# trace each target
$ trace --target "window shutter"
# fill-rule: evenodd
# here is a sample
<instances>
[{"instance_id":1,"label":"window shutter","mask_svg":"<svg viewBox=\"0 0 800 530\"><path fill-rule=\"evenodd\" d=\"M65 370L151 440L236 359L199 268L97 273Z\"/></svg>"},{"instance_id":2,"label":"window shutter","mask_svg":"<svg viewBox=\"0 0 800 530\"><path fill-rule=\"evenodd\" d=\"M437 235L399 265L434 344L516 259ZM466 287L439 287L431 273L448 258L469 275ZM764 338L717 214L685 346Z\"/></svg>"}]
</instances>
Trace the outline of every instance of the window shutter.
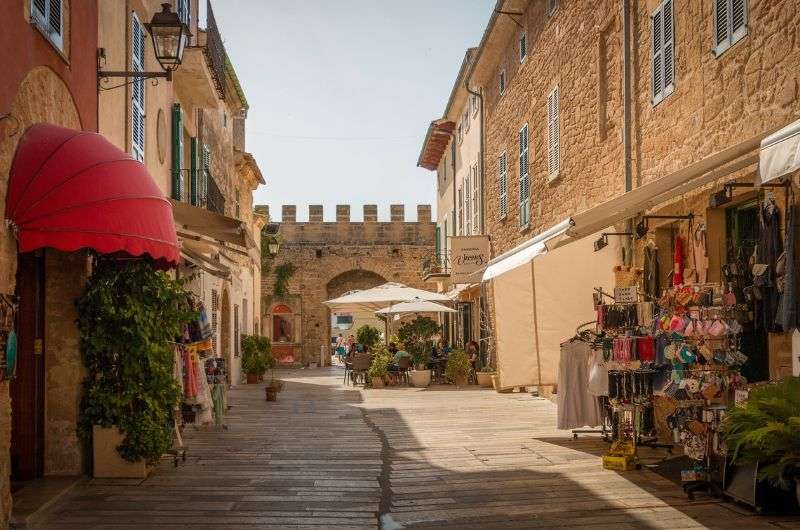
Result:
<instances>
[{"instance_id":1,"label":"window shutter","mask_svg":"<svg viewBox=\"0 0 800 530\"><path fill-rule=\"evenodd\" d=\"M49 11L47 14L47 20L50 32L60 37L62 34L62 0L49 0Z\"/></svg>"},{"instance_id":2,"label":"window shutter","mask_svg":"<svg viewBox=\"0 0 800 530\"><path fill-rule=\"evenodd\" d=\"M182 198L181 180L181 168L183 157L183 145L182 138L183 134L181 104L175 103L172 109L172 190L171 197L179 202Z\"/></svg>"},{"instance_id":3,"label":"window shutter","mask_svg":"<svg viewBox=\"0 0 800 530\"><path fill-rule=\"evenodd\" d=\"M31 12L31 20L47 37L59 50L63 49L63 26L62 15L63 11L62 0L31 0L30 4Z\"/></svg>"},{"instance_id":4,"label":"window shutter","mask_svg":"<svg viewBox=\"0 0 800 530\"><path fill-rule=\"evenodd\" d=\"M477 163L473 166L472 181L473 186L472 191L473 206L472 204L473 218L473 234L481 234L480 221L480 211L479 166ZM480 159L480 152L479 157Z\"/></svg>"},{"instance_id":5,"label":"window shutter","mask_svg":"<svg viewBox=\"0 0 800 530\"><path fill-rule=\"evenodd\" d=\"M471 195L471 178L469 174L465 178L464 184L465 196L465 235L471 235L472 231L472 211L471 204L472 200Z\"/></svg>"},{"instance_id":6,"label":"window shutter","mask_svg":"<svg viewBox=\"0 0 800 530\"><path fill-rule=\"evenodd\" d=\"M436 231L435 243L435 247L436 261L438 264L440 260L439 260L441 252L441 227L436 226L435 233Z\"/></svg>"},{"instance_id":7,"label":"window shutter","mask_svg":"<svg viewBox=\"0 0 800 530\"><path fill-rule=\"evenodd\" d=\"M665 96L673 91L674 83L674 28L673 5L673 0L666 0L663 4L663 55L664 65L663 69L664 85L663 83Z\"/></svg>"},{"instance_id":8,"label":"window shutter","mask_svg":"<svg viewBox=\"0 0 800 530\"><path fill-rule=\"evenodd\" d=\"M736 42L747 33L747 0L731 0L731 37L732 43Z\"/></svg>"},{"instance_id":9,"label":"window shutter","mask_svg":"<svg viewBox=\"0 0 800 530\"><path fill-rule=\"evenodd\" d=\"M31 5L31 18L39 24L47 20L47 8L48 0L32 0Z\"/></svg>"},{"instance_id":10,"label":"window shutter","mask_svg":"<svg viewBox=\"0 0 800 530\"><path fill-rule=\"evenodd\" d=\"M523 32L520 37L519 44L519 58L520 62L524 60L527 54L526 34Z\"/></svg>"},{"instance_id":11,"label":"window shutter","mask_svg":"<svg viewBox=\"0 0 800 530\"><path fill-rule=\"evenodd\" d=\"M132 80L132 109L131 113L132 131L132 153L135 159L143 162L145 155L145 80L140 78ZM131 49L131 60L132 70L136 72L144 72L144 64L145 34L143 26L134 12L132 16Z\"/></svg>"},{"instance_id":12,"label":"window shutter","mask_svg":"<svg viewBox=\"0 0 800 530\"><path fill-rule=\"evenodd\" d=\"M196 207L199 203L198 176L198 167L197 160L198 154L197 150L198 146L197 138L193 137L190 140L190 203Z\"/></svg>"},{"instance_id":13,"label":"window shutter","mask_svg":"<svg viewBox=\"0 0 800 530\"><path fill-rule=\"evenodd\" d=\"M662 26L663 13L660 6L657 11L653 14L652 21L652 44L653 48L652 67L652 86L653 102L656 103L663 97L663 60L662 47L663 43Z\"/></svg>"},{"instance_id":14,"label":"window shutter","mask_svg":"<svg viewBox=\"0 0 800 530\"><path fill-rule=\"evenodd\" d=\"M528 126L526 123L521 129L519 133L519 188L520 226L527 226L529 223L529 181L528 168L529 164L528 151L529 140L528 135Z\"/></svg>"},{"instance_id":15,"label":"window shutter","mask_svg":"<svg viewBox=\"0 0 800 530\"><path fill-rule=\"evenodd\" d=\"M559 90L556 86L548 96L548 174L550 181L557 177L560 167L560 139L559 116Z\"/></svg>"},{"instance_id":16,"label":"window shutter","mask_svg":"<svg viewBox=\"0 0 800 530\"><path fill-rule=\"evenodd\" d=\"M203 205L207 204L209 184L210 175L211 155L207 145L203 145L202 158L202 176L200 185L201 193L201 198Z\"/></svg>"},{"instance_id":17,"label":"window shutter","mask_svg":"<svg viewBox=\"0 0 800 530\"><path fill-rule=\"evenodd\" d=\"M507 192L508 188L507 175L507 155L504 151L499 158L499 210L500 218L506 218L508 209Z\"/></svg>"},{"instance_id":18,"label":"window shutter","mask_svg":"<svg viewBox=\"0 0 800 530\"><path fill-rule=\"evenodd\" d=\"M558 4L557 0L548 0L547 3L547 8L548 16L552 15L554 12Z\"/></svg>"},{"instance_id":19,"label":"window shutter","mask_svg":"<svg viewBox=\"0 0 800 530\"><path fill-rule=\"evenodd\" d=\"M729 4L729 0L715 0L714 3L715 14L714 12L715 30L715 45L716 53L718 54L729 46L730 39L729 12L728 8Z\"/></svg>"}]
</instances>

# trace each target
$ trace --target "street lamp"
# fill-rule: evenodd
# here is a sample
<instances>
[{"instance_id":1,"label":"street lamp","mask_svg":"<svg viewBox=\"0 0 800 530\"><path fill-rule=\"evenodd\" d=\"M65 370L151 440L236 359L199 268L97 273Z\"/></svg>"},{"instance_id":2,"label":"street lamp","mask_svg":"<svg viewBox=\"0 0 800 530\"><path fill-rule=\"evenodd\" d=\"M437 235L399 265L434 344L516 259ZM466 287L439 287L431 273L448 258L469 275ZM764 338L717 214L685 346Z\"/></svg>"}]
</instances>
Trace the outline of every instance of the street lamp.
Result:
<instances>
[{"instance_id":1,"label":"street lamp","mask_svg":"<svg viewBox=\"0 0 800 530\"><path fill-rule=\"evenodd\" d=\"M98 81L119 77L144 79L159 78L164 78L168 81L172 81L172 73L181 64L186 44L191 34L188 27L180 18L178 14L172 11L172 5L168 3L162 3L162 11L154 14L150 22L145 25L151 36L156 58L164 71L160 72L103 71L98 68ZM98 54L98 63L105 58L105 50L101 48ZM125 85L118 85L112 88Z\"/></svg>"},{"instance_id":2,"label":"street lamp","mask_svg":"<svg viewBox=\"0 0 800 530\"><path fill-rule=\"evenodd\" d=\"M268 251L271 256L276 256L278 252L280 244L277 240L273 240L268 243Z\"/></svg>"}]
</instances>

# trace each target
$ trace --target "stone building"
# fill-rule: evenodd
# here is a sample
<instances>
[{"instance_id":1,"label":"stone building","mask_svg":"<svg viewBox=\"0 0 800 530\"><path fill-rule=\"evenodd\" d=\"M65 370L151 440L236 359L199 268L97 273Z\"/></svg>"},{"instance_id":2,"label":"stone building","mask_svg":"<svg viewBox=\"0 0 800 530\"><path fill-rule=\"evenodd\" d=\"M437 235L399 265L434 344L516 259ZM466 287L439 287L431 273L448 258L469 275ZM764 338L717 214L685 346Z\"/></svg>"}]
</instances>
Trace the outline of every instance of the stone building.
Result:
<instances>
[{"instance_id":1,"label":"stone building","mask_svg":"<svg viewBox=\"0 0 800 530\"><path fill-rule=\"evenodd\" d=\"M479 282L463 283L453 282L451 275L451 238L457 236L476 236L484 234L484 196L482 95L477 92L471 92L465 84L467 74L476 55L477 48L471 48L466 51L442 116L430 123L416 165L436 172L437 205L436 254L424 267L423 278L441 292L447 292L457 301L458 315L440 315L444 333L443 338L450 343L462 347L469 341L476 340L485 349L487 329L481 327L481 291Z\"/></svg>"},{"instance_id":2,"label":"stone building","mask_svg":"<svg viewBox=\"0 0 800 530\"><path fill-rule=\"evenodd\" d=\"M206 1L206 20L199 18L201 0L180 0L175 7L192 32L181 65L174 73L172 82L141 83L142 105L135 103L133 83L125 88L104 90L105 82L100 85L100 131L122 149L142 160L166 196L171 197L183 260L177 274L190 278L189 287L204 305L215 332L214 348L227 360L231 384L240 382L240 335L258 332L256 315L260 314L260 238L256 236L266 220L253 213L252 193L264 180L253 156L245 150L245 124L249 105L223 44L210 1ZM105 70L122 70L141 67L144 71L157 71L159 67L149 38L143 40L142 52L138 52L132 35L161 8L161 1L135 0L128 5L122 2L100 3L99 40Z\"/></svg>"},{"instance_id":3,"label":"stone building","mask_svg":"<svg viewBox=\"0 0 800 530\"><path fill-rule=\"evenodd\" d=\"M0 381L0 528L7 527L11 512L10 480L21 481L47 476L80 474L85 467L84 450L77 433L78 401L83 374L73 300L79 295L87 274L87 255L85 251L65 252L47 248L21 254L13 231L6 222L0 225L0 292L6 302L16 299L18 303L18 365L16 378L9 382L4 371ZM97 38L97 1L50 1L46 12L34 11L32 1L0 2L0 43L4 51L0 56L0 69L3 80L0 84L0 204L6 204L14 155L28 128L34 124L47 123L80 131L95 131L97 126L96 56Z\"/></svg>"},{"instance_id":4,"label":"stone building","mask_svg":"<svg viewBox=\"0 0 800 530\"><path fill-rule=\"evenodd\" d=\"M597 206L663 178L697 177L696 186L674 186L667 196L638 203L641 213L693 213L695 226L704 221L709 229L709 278L717 278L729 236L724 228L725 209L708 209L709 188L720 189L725 178L753 182L758 144L769 133L799 118L797 69L800 65L799 8L792 0L697 2L667 0L582 2L562 0L498 0L467 77L469 86L484 96L486 230L491 236L493 256L512 255L525 249L525 244L546 239L548 229L575 234L581 229L560 224L585 212L603 217ZM609 284L612 263L640 264L640 254L625 241L614 238L609 248L597 254L592 251L593 238L586 237L570 246L555 273L543 271L558 260L557 253L538 260L527 270L527 318L534 323L522 342L538 347L538 373L547 372L542 384L554 383L558 340L571 336L578 321L591 320L590 285ZM631 228L624 221L637 213L613 211L618 202L606 206L607 224L595 223L594 230L625 231ZM509 318L507 288L493 297L495 325L499 339ZM567 316L563 308L586 307L562 326L536 322L543 315ZM597 273L578 282L563 271L576 271L575 263L591 263ZM558 291L559 302L537 301L532 285ZM756 192L736 189L736 203L754 199ZM650 228L682 229L680 223L653 221ZM501 281L488 284L495 289Z\"/></svg>"},{"instance_id":5,"label":"stone building","mask_svg":"<svg viewBox=\"0 0 800 530\"><path fill-rule=\"evenodd\" d=\"M417 222L405 221L404 205L391 205L389 222L378 222L377 205L364 205L363 222L351 222L349 205L337 205L335 222L323 222L323 206L317 205L309 206L309 222L296 222L296 206L284 204L280 223L275 227L279 232L280 248L269 270L262 277L262 331L273 340L273 352L282 363L327 363L330 344L332 334L330 310L321 303L352 290L370 288L390 281L425 289L421 274L423 262L434 252L435 226L431 219L431 208L427 205L417 206Z\"/></svg>"}]
</instances>

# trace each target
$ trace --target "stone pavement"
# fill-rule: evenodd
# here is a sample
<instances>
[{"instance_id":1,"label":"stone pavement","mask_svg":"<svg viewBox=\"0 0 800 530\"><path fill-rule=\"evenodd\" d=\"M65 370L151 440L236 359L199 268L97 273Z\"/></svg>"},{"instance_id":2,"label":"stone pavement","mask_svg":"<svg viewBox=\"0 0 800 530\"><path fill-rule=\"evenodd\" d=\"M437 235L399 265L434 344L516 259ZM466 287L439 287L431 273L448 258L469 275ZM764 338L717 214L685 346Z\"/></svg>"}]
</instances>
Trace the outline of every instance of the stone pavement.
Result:
<instances>
[{"instance_id":1,"label":"stone pavement","mask_svg":"<svg viewBox=\"0 0 800 530\"><path fill-rule=\"evenodd\" d=\"M800 528L800 519L757 516L732 504L703 499L689 502L676 485L647 470L618 473L602 470L599 457L607 446L597 439L573 440L569 433L555 430L555 405L526 394L498 394L492 391L446 387L369 390L342 386L340 368L283 371L280 375L287 383L276 404L263 401L263 386L241 386L231 391L227 431L188 430L189 459L176 469L167 460L146 480L86 480L51 509L38 528L78 529L101 528L312 528L319 529L374 528L435 528L482 529L541 528L641 529L646 528Z\"/></svg>"}]
</instances>

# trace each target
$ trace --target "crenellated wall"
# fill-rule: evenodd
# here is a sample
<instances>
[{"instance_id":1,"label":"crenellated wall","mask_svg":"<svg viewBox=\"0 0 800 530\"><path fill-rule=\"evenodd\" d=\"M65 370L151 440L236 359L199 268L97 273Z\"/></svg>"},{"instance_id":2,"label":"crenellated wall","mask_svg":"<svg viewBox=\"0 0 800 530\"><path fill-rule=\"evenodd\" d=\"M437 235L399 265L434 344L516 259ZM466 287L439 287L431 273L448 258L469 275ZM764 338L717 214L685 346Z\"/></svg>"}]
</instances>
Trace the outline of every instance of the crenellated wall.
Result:
<instances>
[{"instance_id":1,"label":"crenellated wall","mask_svg":"<svg viewBox=\"0 0 800 530\"><path fill-rule=\"evenodd\" d=\"M434 252L435 226L431 219L431 205L417 205L417 221L405 221L405 205L390 205L390 222L378 222L377 205L363 205L363 221L351 221L351 205L336 205L336 222L323 221L323 205L309 205L308 222L297 222L297 209L295 205L284 205L281 209L279 228L281 247L268 272L265 268L262 278L262 329L271 337L273 329L271 321L273 308L282 303L296 312L291 318L295 325L292 340L296 352L295 361L301 363L319 362L321 346L327 347L330 336L330 311L321 302L342 294L341 289L369 288L384 282L397 282L423 289L427 288L421 277L422 262ZM286 263L292 263L296 269L287 282L287 296L275 296L276 269ZM258 211L270 216L267 206L257 206Z\"/></svg>"}]
</instances>

